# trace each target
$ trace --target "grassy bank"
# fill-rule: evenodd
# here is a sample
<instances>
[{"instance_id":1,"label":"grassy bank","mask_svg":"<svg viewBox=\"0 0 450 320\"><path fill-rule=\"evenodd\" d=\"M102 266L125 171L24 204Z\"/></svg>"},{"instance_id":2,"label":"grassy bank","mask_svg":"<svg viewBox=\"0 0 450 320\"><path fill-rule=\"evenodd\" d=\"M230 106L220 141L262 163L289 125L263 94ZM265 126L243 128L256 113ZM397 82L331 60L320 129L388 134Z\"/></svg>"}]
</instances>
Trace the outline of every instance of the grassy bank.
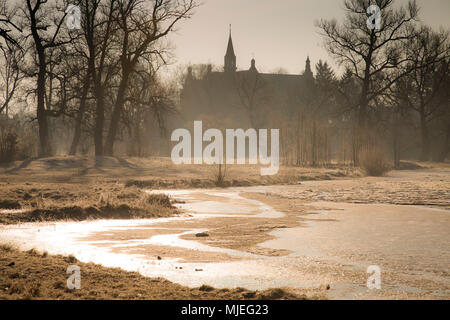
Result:
<instances>
[{"instance_id":1,"label":"grassy bank","mask_svg":"<svg viewBox=\"0 0 450 320\"><path fill-rule=\"evenodd\" d=\"M205 165L174 165L169 158L136 158L61 156L55 157L14 162L0 167L0 223L6 224L35 221L99 219L97 218L144 218L173 216L177 212L167 197L146 194L139 189L209 188L218 187L217 175L218 167ZM281 167L279 173L273 176L260 176L260 166L238 165L228 167L222 171L224 180L219 182L221 187L283 184L296 184L309 180L327 180L360 176L359 171L352 168L305 168Z\"/></svg>"},{"instance_id":2,"label":"grassy bank","mask_svg":"<svg viewBox=\"0 0 450 320\"><path fill-rule=\"evenodd\" d=\"M104 183L93 185L59 185L43 184L38 188L25 184L11 184L1 187L1 193L5 200L0 200L0 209L4 209L0 215L0 223L7 224L24 222L45 221L98 219L120 219L166 217L174 215L178 213L177 209L172 205L171 201L166 195L158 194L148 194L135 188L128 188L118 185Z\"/></svg>"},{"instance_id":3,"label":"grassy bank","mask_svg":"<svg viewBox=\"0 0 450 320\"><path fill-rule=\"evenodd\" d=\"M34 250L26 252L21 252L10 246L0 245L0 299L134 299L159 299L163 300L194 299L304 299L308 297L283 289L272 289L261 291L253 291L240 288L230 289L216 289L206 285L196 288L190 288L176 284L161 278L146 278L135 272L127 272L117 268L108 268L90 263L81 263L72 256L66 257L58 255L49 255L45 253L39 253ZM69 276L66 272L68 266L75 264L79 266L81 271L81 289L69 290L65 284Z\"/></svg>"}]
</instances>

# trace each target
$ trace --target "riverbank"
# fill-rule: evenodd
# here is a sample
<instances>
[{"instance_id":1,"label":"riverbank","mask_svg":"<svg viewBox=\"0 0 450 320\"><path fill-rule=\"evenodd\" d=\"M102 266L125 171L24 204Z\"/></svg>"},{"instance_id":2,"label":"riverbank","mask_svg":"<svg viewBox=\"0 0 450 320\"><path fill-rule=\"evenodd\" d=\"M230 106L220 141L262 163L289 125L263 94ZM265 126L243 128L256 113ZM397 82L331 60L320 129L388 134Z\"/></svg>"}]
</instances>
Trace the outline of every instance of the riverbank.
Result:
<instances>
[{"instance_id":1,"label":"riverbank","mask_svg":"<svg viewBox=\"0 0 450 320\"><path fill-rule=\"evenodd\" d=\"M2 200L0 200L0 224L10 224L30 222L72 220L77 221L97 219L135 219L165 217L174 216L179 213L169 197L162 195L152 195L144 193L139 190L105 183L92 185L66 185L60 186L42 183L38 187L26 184L12 184L2 185L1 190Z\"/></svg>"},{"instance_id":2,"label":"riverbank","mask_svg":"<svg viewBox=\"0 0 450 320\"><path fill-rule=\"evenodd\" d=\"M297 184L303 181L340 179L361 176L359 170L351 167L321 168L304 168L282 167L276 176L261 176L259 166L234 165L223 169L224 181L217 183L218 167L205 165L174 165L169 158L139 158L60 156L56 157L18 161L0 167L0 224L6 224L41 221L78 220L95 219L113 219L165 217L177 215L178 211L172 206L169 199L159 196L149 196L140 190L145 189L213 188L219 187L288 184Z\"/></svg>"},{"instance_id":3,"label":"riverbank","mask_svg":"<svg viewBox=\"0 0 450 320\"><path fill-rule=\"evenodd\" d=\"M228 289L216 289L209 286L203 286L196 288L190 288L176 284L161 278L151 278L145 277L136 272L129 272L116 268L107 268L91 263L83 263L76 260L73 256L51 255L33 250L23 252L7 245L0 245L0 299L77 299L115 299L138 300L145 299L150 300L213 299L229 300L292 299L306 299L306 295L299 295L286 289L279 288L260 291L247 290L242 288ZM68 265L76 265L80 267L81 273L81 289L68 289L66 283L69 276L66 272Z\"/></svg>"},{"instance_id":4,"label":"riverbank","mask_svg":"<svg viewBox=\"0 0 450 320\"><path fill-rule=\"evenodd\" d=\"M448 168L435 168L418 170L392 171L384 177L345 178L328 181L300 181L296 184L226 188L174 190L152 190L148 196L161 197L156 192L164 192L183 214L176 217L138 220L134 219L21 224L2 226L2 242L18 244L22 250L47 250L50 254L72 255L81 261L137 272L149 279L163 277L174 283L201 291L217 288L244 287L253 290L290 287L298 296L361 299L430 299L448 297L448 219L450 181ZM103 184L72 182L43 184L55 192L70 192L75 188L88 197L99 198L90 188L97 186L112 188L110 193L117 199L122 192L132 191L142 196L146 192L133 186L126 187L124 182L130 177L125 175L120 181L112 180ZM382 269L383 289L379 291L367 290L367 266L377 264ZM36 259L36 268L28 267L31 279L38 279L42 272L37 268L43 262ZM1 276L4 283L11 284L22 275L6 273ZM17 289L27 297L35 289L29 289L25 286ZM30 182L18 182L27 187L36 187L38 182L30 178ZM17 262L13 259L5 262L2 271L10 271L9 264ZM61 204L71 197L53 200ZM63 269L62 276L67 277Z\"/></svg>"}]
</instances>

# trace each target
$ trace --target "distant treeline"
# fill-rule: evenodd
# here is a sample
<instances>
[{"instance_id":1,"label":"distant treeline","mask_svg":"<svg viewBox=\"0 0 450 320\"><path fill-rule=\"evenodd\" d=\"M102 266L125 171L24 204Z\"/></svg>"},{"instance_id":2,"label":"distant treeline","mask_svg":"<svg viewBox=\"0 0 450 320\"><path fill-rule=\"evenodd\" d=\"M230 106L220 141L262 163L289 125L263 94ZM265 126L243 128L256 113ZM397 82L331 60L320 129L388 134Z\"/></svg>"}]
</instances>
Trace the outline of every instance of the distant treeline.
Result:
<instances>
[{"instance_id":1,"label":"distant treeline","mask_svg":"<svg viewBox=\"0 0 450 320\"><path fill-rule=\"evenodd\" d=\"M33 155L50 156L63 146L65 154L92 153L99 156L121 153L137 156L148 156L152 148L161 151L160 132L167 128L167 121L179 108L181 80L168 81L163 68L172 59L172 49L166 38L181 19L190 18L197 3L193 0L81 0L72 2L80 8L80 29L69 28L67 23L66 1L25 0L20 2L6 0L0 6L0 90L0 162ZM449 30L435 30L419 22L419 9L413 0L403 7L393 0L372 0L381 10L381 25L370 29L367 22L371 14L367 12L370 0L345 0L344 5L346 15L343 21L319 20L317 25L331 58L346 71L338 76L327 62L319 61L307 85L287 98L289 114L274 116L264 106L264 100L269 93L261 86L251 86L250 99L242 99L242 109L259 127L280 128L281 157L285 165L324 165L337 161L358 165L362 153L370 149L383 150L398 168L401 159L445 161L450 153L450 65Z\"/></svg>"}]
</instances>

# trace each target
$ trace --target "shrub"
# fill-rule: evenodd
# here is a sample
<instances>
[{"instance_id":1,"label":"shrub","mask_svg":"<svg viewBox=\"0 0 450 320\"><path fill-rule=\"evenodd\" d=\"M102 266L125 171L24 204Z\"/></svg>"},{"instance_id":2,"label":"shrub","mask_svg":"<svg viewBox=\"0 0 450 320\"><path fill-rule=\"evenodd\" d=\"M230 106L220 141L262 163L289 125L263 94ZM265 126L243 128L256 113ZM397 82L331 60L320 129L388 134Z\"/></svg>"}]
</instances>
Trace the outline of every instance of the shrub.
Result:
<instances>
[{"instance_id":1,"label":"shrub","mask_svg":"<svg viewBox=\"0 0 450 320\"><path fill-rule=\"evenodd\" d=\"M143 197L143 201L151 205L156 205L167 208L173 208L173 206L168 196L164 194L145 194Z\"/></svg>"},{"instance_id":2,"label":"shrub","mask_svg":"<svg viewBox=\"0 0 450 320\"><path fill-rule=\"evenodd\" d=\"M17 132L18 136L18 143L16 155L17 160L22 160L30 158L36 156L38 152L38 147L39 143L37 130L33 123L33 125L23 125L19 127Z\"/></svg>"},{"instance_id":3,"label":"shrub","mask_svg":"<svg viewBox=\"0 0 450 320\"><path fill-rule=\"evenodd\" d=\"M217 187L226 187L225 178L227 174L227 169L226 165L219 164L218 167L218 169L216 173L214 178L214 182Z\"/></svg>"},{"instance_id":4,"label":"shrub","mask_svg":"<svg viewBox=\"0 0 450 320\"><path fill-rule=\"evenodd\" d=\"M14 160L17 151L18 139L17 135L13 132L4 130L1 130L0 135L0 163L10 162Z\"/></svg>"},{"instance_id":5,"label":"shrub","mask_svg":"<svg viewBox=\"0 0 450 320\"><path fill-rule=\"evenodd\" d=\"M38 143L37 133L35 125L30 124L19 117L10 119L0 115L0 163L4 163L19 160L27 159L36 155Z\"/></svg>"},{"instance_id":6,"label":"shrub","mask_svg":"<svg viewBox=\"0 0 450 320\"><path fill-rule=\"evenodd\" d=\"M383 148L376 146L372 146L363 149L359 154L359 161L360 167L364 170L367 175L372 176L381 176L391 170L391 166L384 152Z\"/></svg>"},{"instance_id":7,"label":"shrub","mask_svg":"<svg viewBox=\"0 0 450 320\"><path fill-rule=\"evenodd\" d=\"M0 200L0 208L3 209L19 209L21 208L21 204L18 201L14 200L4 199L6 200Z\"/></svg>"}]
</instances>

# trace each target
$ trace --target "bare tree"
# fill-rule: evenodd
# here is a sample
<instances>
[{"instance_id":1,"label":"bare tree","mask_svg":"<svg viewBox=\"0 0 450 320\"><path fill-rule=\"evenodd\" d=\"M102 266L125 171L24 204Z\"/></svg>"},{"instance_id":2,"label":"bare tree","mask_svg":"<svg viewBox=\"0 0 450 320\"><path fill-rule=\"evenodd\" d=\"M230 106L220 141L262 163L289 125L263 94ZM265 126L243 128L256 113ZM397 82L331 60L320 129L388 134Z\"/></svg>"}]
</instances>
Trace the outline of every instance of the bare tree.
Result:
<instances>
[{"instance_id":1,"label":"bare tree","mask_svg":"<svg viewBox=\"0 0 450 320\"><path fill-rule=\"evenodd\" d=\"M86 112L89 93L92 91L92 95L95 100L94 122L95 122L93 131L95 151L95 155L99 156L103 156L103 136L105 117L105 95L106 89L111 83L111 79L117 71L116 65L118 60L114 56L113 35L117 28L114 21L114 15L116 11L116 0L105 1L99 0L81 0L80 4L82 16L81 23L81 30L83 37L72 43L72 51L82 62L85 67L79 66L82 71L82 78L77 80L81 83L80 90L79 103L75 118L75 129L70 149L68 154L75 154L81 137L83 121Z\"/></svg>"},{"instance_id":2,"label":"bare tree","mask_svg":"<svg viewBox=\"0 0 450 320\"><path fill-rule=\"evenodd\" d=\"M438 149L433 158L435 161L442 162L450 155L450 60L448 57L442 64L439 72L442 72L446 74L443 78L439 98L442 102L441 109L437 118L444 137Z\"/></svg>"},{"instance_id":3,"label":"bare tree","mask_svg":"<svg viewBox=\"0 0 450 320\"><path fill-rule=\"evenodd\" d=\"M72 68L72 78L71 82L74 82L75 88L78 89L76 96L79 102L78 107L75 113L75 128L73 137L71 145L69 151L69 155L75 155L80 141L81 137L83 122L88 103L88 99L89 91L91 84L91 70L88 65L87 69L82 66L78 66L75 64L78 67Z\"/></svg>"},{"instance_id":4,"label":"bare tree","mask_svg":"<svg viewBox=\"0 0 450 320\"><path fill-rule=\"evenodd\" d=\"M407 63L409 58L402 54L402 44L410 40L416 35L409 28L416 18L418 11L415 1L409 1L407 7L394 8L394 0L345 0L344 4L346 12L346 18L342 24L338 24L336 20L322 20L317 24L325 39L325 45L330 54L335 57L338 62L351 70L353 75L361 82L358 102L351 107L358 110L358 120L359 134L363 135L366 130L369 106L372 101L395 83L395 82L405 74L398 74L394 77L390 77L388 71L399 68ZM369 28L367 22L371 14L368 9L374 3L380 8L382 21L381 25L373 28Z\"/></svg>"},{"instance_id":5,"label":"bare tree","mask_svg":"<svg viewBox=\"0 0 450 320\"><path fill-rule=\"evenodd\" d=\"M46 92L46 84L48 72L49 60L49 52L53 49L69 43L72 39L69 32L64 28L63 24L67 15L65 11L66 8L64 3L59 1L55 3L50 4L45 0L26 0L26 4L23 10L24 15L23 28L29 31L29 35L32 41L33 51L37 58L36 96L37 102L37 117L39 128L39 139L40 143L39 156L48 156L52 154L50 142L48 117L54 114L53 110L47 109L45 104Z\"/></svg>"},{"instance_id":6,"label":"bare tree","mask_svg":"<svg viewBox=\"0 0 450 320\"><path fill-rule=\"evenodd\" d=\"M17 12L17 6L13 7L9 6L5 0L0 3L0 47L1 55L0 59L1 63L0 76L0 88L2 93L0 97L0 115L4 110L7 117L8 116L9 106L19 84L24 75L20 72L19 65L24 56L24 51L19 43L18 36L22 31L20 27L13 22Z\"/></svg>"},{"instance_id":7,"label":"bare tree","mask_svg":"<svg viewBox=\"0 0 450 320\"><path fill-rule=\"evenodd\" d=\"M120 30L120 62L121 72L119 85L114 105L109 128L105 143L105 155L113 155L113 148L125 99L130 76L134 71L139 60L143 55L154 52L153 44L168 35L179 21L190 17L194 8L197 6L195 0L179 0L175 1L167 0L117 0L117 20ZM157 50L154 54L158 55Z\"/></svg>"},{"instance_id":8,"label":"bare tree","mask_svg":"<svg viewBox=\"0 0 450 320\"><path fill-rule=\"evenodd\" d=\"M92 1L88 0L83 0L83 4L85 15L84 35L87 48L88 72L91 76L93 92L95 99L95 119L94 134L95 156L103 156L104 150L103 136L105 119L105 108L106 92L117 69L116 65L118 61L115 56L117 53L114 48L114 35L117 31L118 27L115 21L115 15L117 11L117 0L109 0L104 4L99 0Z\"/></svg>"},{"instance_id":9,"label":"bare tree","mask_svg":"<svg viewBox=\"0 0 450 320\"><path fill-rule=\"evenodd\" d=\"M403 105L417 113L419 117L421 142L421 153L420 160L425 161L430 160L430 136L429 123L438 116L443 106L448 104L448 98L440 93L447 90L445 86L450 71L445 61L450 57L449 51L448 32L444 31L438 32L433 32L430 27L423 26L417 32L418 36L407 43L406 50L410 62L406 68L412 70L403 80L398 82L395 88L394 92L398 100L402 101Z\"/></svg>"},{"instance_id":10,"label":"bare tree","mask_svg":"<svg viewBox=\"0 0 450 320\"><path fill-rule=\"evenodd\" d=\"M11 102L24 76L20 69L20 65L23 61L25 51L18 46L14 45L5 50L1 50L2 55L0 57L1 66L0 69L0 114L4 112L8 116L9 111Z\"/></svg>"},{"instance_id":11,"label":"bare tree","mask_svg":"<svg viewBox=\"0 0 450 320\"><path fill-rule=\"evenodd\" d=\"M17 11L17 7L11 8L8 4L6 0L3 0L0 4L0 39L3 39L4 42L0 41L0 49L5 51L5 48L11 48L11 46L18 46L19 44L17 38L14 34L14 32L22 32L22 30L13 20L16 15Z\"/></svg>"},{"instance_id":12,"label":"bare tree","mask_svg":"<svg viewBox=\"0 0 450 320\"><path fill-rule=\"evenodd\" d=\"M125 123L132 141L130 151L130 155L141 156L148 155L147 151L149 146L148 142L144 138L150 135L155 123L163 136L166 132L166 116L171 113L176 113L175 104L176 89L175 85L163 83L158 77L159 68L153 60L146 63L140 63L137 67L130 80L130 84L129 96L124 106L123 115L123 120Z\"/></svg>"}]
</instances>

